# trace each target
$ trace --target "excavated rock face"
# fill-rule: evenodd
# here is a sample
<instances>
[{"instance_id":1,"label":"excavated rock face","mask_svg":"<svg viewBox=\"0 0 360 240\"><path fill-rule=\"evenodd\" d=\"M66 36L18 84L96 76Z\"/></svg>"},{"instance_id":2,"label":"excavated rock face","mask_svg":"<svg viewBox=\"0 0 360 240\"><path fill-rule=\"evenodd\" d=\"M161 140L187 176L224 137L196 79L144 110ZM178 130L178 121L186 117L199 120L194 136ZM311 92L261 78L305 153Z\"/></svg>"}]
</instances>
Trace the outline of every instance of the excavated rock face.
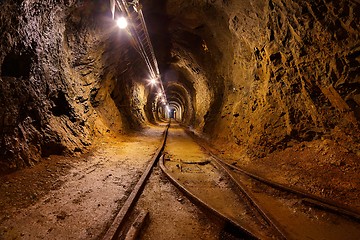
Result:
<instances>
[{"instance_id":1,"label":"excavated rock face","mask_svg":"<svg viewBox=\"0 0 360 240\"><path fill-rule=\"evenodd\" d=\"M56 1L48 0L38 1L34 0L14 1L1 2L0 23L1 34L0 57L1 72L0 77L0 172L7 171L30 165L44 157L54 154L79 152L89 145L94 137L110 131L117 132L140 128L145 120L143 107L147 100L145 87L141 82L144 72L137 54L129 47L128 38L116 29L108 11L108 4L101 1Z\"/></svg>"},{"instance_id":2,"label":"excavated rock face","mask_svg":"<svg viewBox=\"0 0 360 240\"><path fill-rule=\"evenodd\" d=\"M360 93L359 63L360 59L359 32L360 7L358 0L263 0L143 0L142 4L145 17L158 60L166 93L172 110L177 112L176 118L220 146L242 150L255 156L263 156L272 151L284 148L296 141L309 141L319 138L331 138L352 151L359 149ZM115 28L107 1L43 0L6 1L1 2L0 25L2 35L0 49L0 108L0 171L7 171L31 164L51 154L61 154L82 151L97 136L111 132L125 132L130 129L139 129L149 121L154 123L164 115L163 108L153 104L157 95L146 85L147 72L142 60L130 45L128 36Z\"/></svg>"},{"instance_id":3,"label":"excavated rock face","mask_svg":"<svg viewBox=\"0 0 360 240\"><path fill-rule=\"evenodd\" d=\"M168 0L160 11L157 7L162 1L153 1L148 14L159 15L165 8L169 21L166 33L171 46L166 60L168 69L176 69L180 78L175 80L186 89L193 88L195 91L188 91L194 115L187 116L184 122L189 122L197 131L211 137L215 143L229 147L237 147L257 156L263 156L273 150L286 147L296 141L309 141L319 138L332 138L342 145L353 151L357 151L360 143L359 133L360 109L360 71L359 19L360 7L358 1L306 1L294 0L282 1L278 0L260 1L251 0L239 1L232 0L190 1ZM171 86L172 79L166 79Z\"/></svg>"}]
</instances>

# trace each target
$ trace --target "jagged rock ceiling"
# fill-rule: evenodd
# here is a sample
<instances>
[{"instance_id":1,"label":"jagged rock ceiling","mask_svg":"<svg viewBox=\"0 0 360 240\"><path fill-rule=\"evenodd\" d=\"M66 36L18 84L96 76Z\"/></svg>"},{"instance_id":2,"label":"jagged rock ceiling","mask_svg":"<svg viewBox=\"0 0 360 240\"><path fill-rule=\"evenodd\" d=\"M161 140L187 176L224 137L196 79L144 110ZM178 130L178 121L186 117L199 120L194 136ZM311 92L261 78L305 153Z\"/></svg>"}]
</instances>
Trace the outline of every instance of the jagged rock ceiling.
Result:
<instances>
[{"instance_id":1,"label":"jagged rock ceiling","mask_svg":"<svg viewBox=\"0 0 360 240\"><path fill-rule=\"evenodd\" d=\"M253 156L262 156L277 149L285 148L294 142L309 141L319 138L331 138L354 153L359 150L360 92L359 62L360 58L359 31L360 2L351 0L330 1L290 0L246 1L224 0L143 0L142 5L149 31L158 60L166 93L173 107L183 111L181 122L221 147L242 150ZM42 0L22 0L14 1L1 1L0 26L2 34L0 49L1 76L0 95L0 149L0 170L4 172L30 165L51 154L71 154L85 151L94 138L109 133L123 133L141 128L160 119L157 109L152 108L155 95L145 80L148 76L141 58L133 48L127 34L117 29L110 16L108 1Z\"/></svg>"}]
</instances>

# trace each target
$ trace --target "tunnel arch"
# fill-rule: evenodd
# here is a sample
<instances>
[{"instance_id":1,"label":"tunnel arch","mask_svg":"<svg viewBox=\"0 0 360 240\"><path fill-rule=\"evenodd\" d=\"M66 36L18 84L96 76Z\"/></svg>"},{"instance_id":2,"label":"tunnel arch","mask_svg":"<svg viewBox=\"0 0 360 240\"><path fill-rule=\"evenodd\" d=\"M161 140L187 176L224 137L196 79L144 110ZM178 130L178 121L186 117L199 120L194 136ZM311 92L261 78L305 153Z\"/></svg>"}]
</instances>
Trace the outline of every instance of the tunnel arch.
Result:
<instances>
[{"instance_id":1,"label":"tunnel arch","mask_svg":"<svg viewBox=\"0 0 360 240\"><path fill-rule=\"evenodd\" d=\"M190 124L194 117L195 112L194 109L195 90L184 85L180 82L168 82L165 86L165 90L168 97L169 102L176 102L180 105L182 106L181 118L181 122L187 125Z\"/></svg>"},{"instance_id":2,"label":"tunnel arch","mask_svg":"<svg viewBox=\"0 0 360 240\"><path fill-rule=\"evenodd\" d=\"M176 121L181 122L182 122L183 108L182 104L178 103L177 101L173 100L174 101L169 101L170 113L170 117L175 119Z\"/></svg>"}]
</instances>

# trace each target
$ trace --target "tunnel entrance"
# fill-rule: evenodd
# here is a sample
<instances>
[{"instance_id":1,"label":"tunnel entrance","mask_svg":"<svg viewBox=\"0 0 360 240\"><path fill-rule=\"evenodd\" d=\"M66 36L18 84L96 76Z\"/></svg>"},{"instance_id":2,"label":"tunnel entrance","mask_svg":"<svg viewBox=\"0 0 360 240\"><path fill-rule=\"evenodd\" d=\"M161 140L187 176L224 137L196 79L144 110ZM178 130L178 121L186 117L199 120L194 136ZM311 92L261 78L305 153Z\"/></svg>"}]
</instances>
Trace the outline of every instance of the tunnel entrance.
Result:
<instances>
[{"instance_id":1,"label":"tunnel entrance","mask_svg":"<svg viewBox=\"0 0 360 240\"><path fill-rule=\"evenodd\" d=\"M173 119L176 119L176 113L175 109L170 109L169 113L169 117Z\"/></svg>"}]
</instances>

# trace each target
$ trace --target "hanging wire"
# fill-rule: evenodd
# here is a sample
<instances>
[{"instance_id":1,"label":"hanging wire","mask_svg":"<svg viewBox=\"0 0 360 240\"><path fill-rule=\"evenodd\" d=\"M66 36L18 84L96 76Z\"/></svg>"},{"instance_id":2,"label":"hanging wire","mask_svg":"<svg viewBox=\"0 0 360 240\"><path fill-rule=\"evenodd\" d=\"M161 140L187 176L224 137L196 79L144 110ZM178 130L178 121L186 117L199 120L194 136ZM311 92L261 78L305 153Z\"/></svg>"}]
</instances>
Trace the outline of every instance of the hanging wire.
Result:
<instances>
[{"instance_id":1,"label":"hanging wire","mask_svg":"<svg viewBox=\"0 0 360 240\"><path fill-rule=\"evenodd\" d=\"M110 0L110 7L112 14L113 18L115 18L115 8L117 7L120 12L126 16L123 17L126 17L130 23L128 26L128 30L132 38L132 43L137 51L141 56L145 62L150 74L151 79L156 79L160 86L160 91L164 100L167 106L167 99L161 78L159 69L158 65L151 41L149 36L144 17L142 11L142 7L138 0L134 0L130 2L126 0Z\"/></svg>"}]
</instances>

